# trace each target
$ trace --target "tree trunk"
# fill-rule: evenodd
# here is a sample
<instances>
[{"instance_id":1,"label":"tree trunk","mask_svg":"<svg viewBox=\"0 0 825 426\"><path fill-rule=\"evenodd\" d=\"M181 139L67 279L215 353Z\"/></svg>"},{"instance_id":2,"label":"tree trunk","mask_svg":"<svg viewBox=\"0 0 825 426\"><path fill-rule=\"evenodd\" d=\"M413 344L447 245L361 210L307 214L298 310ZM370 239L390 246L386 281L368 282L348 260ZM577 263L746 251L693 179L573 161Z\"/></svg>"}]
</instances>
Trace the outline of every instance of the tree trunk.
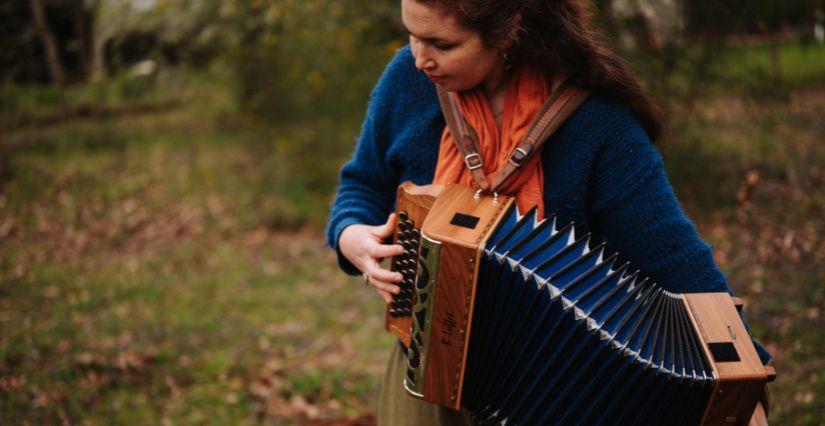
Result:
<instances>
[{"instance_id":1,"label":"tree trunk","mask_svg":"<svg viewBox=\"0 0 825 426\"><path fill-rule=\"evenodd\" d=\"M75 9L75 17L74 21L75 27L75 35L79 45L78 54L78 59L83 72L83 80L88 81L91 77L92 72L91 65L91 37L89 23L89 18L90 12L84 7L79 7Z\"/></svg>"},{"instance_id":2,"label":"tree trunk","mask_svg":"<svg viewBox=\"0 0 825 426\"><path fill-rule=\"evenodd\" d=\"M93 24L91 27L91 54L89 60L89 75L92 81L101 78L104 74L104 49L106 40L101 36L97 32Z\"/></svg>"},{"instance_id":3,"label":"tree trunk","mask_svg":"<svg viewBox=\"0 0 825 426\"><path fill-rule=\"evenodd\" d=\"M65 71L59 53L57 43L47 24L45 13L42 4L39 0L29 0L29 4L35 23L36 28L44 49L48 69L53 82L59 85L64 85L66 82Z\"/></svg>"},{"instance_id":4,"label":"tree trunk","mask_svg":"<svg viewBox=\"0 0 825 426\"><path fill-rule=\"evenodd\" d=\"M100 79L104 74L105 70L104 65L104 50L107 38L100 30L101 9L102 5L100 1L87 1L83 11L86 18L87 40L86 38L87 54L87 60L86 64L87 78L93 81Z\"/></svg>"}]
</instances>

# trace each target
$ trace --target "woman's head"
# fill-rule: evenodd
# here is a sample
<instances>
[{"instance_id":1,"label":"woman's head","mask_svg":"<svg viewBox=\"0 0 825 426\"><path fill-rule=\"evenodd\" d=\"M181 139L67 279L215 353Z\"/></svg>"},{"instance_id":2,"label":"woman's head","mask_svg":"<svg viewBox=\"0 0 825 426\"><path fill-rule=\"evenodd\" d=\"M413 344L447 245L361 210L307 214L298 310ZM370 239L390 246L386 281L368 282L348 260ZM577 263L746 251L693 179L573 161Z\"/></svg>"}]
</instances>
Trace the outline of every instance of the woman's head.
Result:
<instances>
[{"instance_id":1,"label":"woman's head","mask_svg":"<svg viewBox=\"0 0 825 426\"><path fill-rule=\"evenodd\" d=\"M402 0L402 17L411 35L411 43L417 66L430 75L440 76L440 72L459 71L450 77L460 81L437 81L449 90L465 90L484 80L476 74L500 72L504 61L509 65L528 64L544 71L549 77L555 74L570 75L573 83L614 98L630 107L653 140L657 139L664 127L660 111L641 87L638 80L628 66L601 41L591 22L590 0ZM427 27L451 45L418 38L416 32L420 21L408 19L413 16L429 15ZM471 79L466 77L473 67L476 72ZM457 52L441 49L437 46L454 48Z\"/></svg>"},{"instance_id":2,"label":"woman's head","mask_svg":"<svg viewBox=\"0 0 825 426\"><path fill-rule=\"evenodd\" d=\"M410 35L410 44L417 69L427 74L430 79L451 91L461 91L471 89L488 79L497 77L502 72L504 49L486 43L482 33L469 27L459 20L459 16L447 8L444 4L419 0L402 0L402 21Z\"/></svg>"}]
</instances>

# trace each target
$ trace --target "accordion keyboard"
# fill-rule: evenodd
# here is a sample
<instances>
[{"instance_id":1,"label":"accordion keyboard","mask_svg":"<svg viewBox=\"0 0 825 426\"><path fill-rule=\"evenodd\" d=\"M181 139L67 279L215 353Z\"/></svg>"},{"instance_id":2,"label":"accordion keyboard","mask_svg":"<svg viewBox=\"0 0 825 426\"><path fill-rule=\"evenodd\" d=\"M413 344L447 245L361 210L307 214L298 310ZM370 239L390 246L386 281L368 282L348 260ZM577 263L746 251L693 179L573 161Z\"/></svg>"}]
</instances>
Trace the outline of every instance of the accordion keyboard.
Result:
<instances>
[{"instance_id":1,"label":"accordion keyboard","mask_svg":"<svg viewBox=\"0 0 825 426\"><path fill-rule=\"evenodd\" d=\"M418 252L420 236L420 230L406 211L400 211L398 215L398 220L396 228L396 244L403 246L404 252L400 255L392 258L390 270L400 272L403 278L399 285L401 290L399 294L393 295L388 312L391 317L395 318L411 316L414 297L414 283L418 261Z\"/></svg>"}]
</instances>

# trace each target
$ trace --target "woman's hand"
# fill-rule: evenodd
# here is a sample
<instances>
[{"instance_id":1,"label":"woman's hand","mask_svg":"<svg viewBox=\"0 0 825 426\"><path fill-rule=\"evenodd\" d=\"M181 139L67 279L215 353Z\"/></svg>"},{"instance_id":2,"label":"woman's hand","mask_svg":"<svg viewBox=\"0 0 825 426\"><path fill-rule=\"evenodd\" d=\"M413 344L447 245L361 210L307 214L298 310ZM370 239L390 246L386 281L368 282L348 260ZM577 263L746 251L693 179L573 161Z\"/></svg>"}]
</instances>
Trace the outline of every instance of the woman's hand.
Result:
<instances>
[{"instance_id":1,"label":"woman's hand","mask_svg":"<svg viewBox=\"0 0 825 426\"><path fill-rule=\"evenodd\" d=\"M402 274L381 268L379 263L383 258L400 255L404 250L402 246L395 244L386 245L382 242L391 236L396 224L395 213L391 213L385 224L376 226L363 225L357 224L346 227L340 235L338 244L342 254L357 268L364 274L365 282L376 288L385 302L390 303L392 299L392 294L396 294L401 290L396 284L402 280Z\"/></svg>"}]
</instances>

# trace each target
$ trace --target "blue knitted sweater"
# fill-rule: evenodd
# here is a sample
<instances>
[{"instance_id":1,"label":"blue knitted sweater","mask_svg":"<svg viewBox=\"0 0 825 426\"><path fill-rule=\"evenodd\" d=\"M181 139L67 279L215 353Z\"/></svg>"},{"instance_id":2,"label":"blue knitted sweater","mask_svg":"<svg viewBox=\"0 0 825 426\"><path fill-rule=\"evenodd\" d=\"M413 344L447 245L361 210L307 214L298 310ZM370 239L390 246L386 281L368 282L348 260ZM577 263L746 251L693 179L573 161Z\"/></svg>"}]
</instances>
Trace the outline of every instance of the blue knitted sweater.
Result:
<instances>
[{"instance_id":1,"label":"blue knitted sweater","mask_svg":"<svg viewBox=\"0 0 825 426\"><path fill-rule=\"evenodd\" d=\"M544 175L544 202L547 216L555 214L561 224L575 222L577 235L589 232L664 288L679 293L731 291L713 259L710 246L701 240L694 226L682 211L664 172L662 159L629 108L594 93L560 128L545 144L541 156ZM400 182L411 181L421 186L432 182L436 165L441 134L445 126L434 86L423 73L416 71L409 46L398 52L387 67L373 91L360 137L352 159L342 167L336 199L332 205L326 231L327 242L338 254L339 265L347 274L355 275L360 273L338 250L338 238L345 227L352 224L382 224L394 209L396 190ZM757 344L763 362L767 362L771 356Z\"/></svg>"}]
</instances>

